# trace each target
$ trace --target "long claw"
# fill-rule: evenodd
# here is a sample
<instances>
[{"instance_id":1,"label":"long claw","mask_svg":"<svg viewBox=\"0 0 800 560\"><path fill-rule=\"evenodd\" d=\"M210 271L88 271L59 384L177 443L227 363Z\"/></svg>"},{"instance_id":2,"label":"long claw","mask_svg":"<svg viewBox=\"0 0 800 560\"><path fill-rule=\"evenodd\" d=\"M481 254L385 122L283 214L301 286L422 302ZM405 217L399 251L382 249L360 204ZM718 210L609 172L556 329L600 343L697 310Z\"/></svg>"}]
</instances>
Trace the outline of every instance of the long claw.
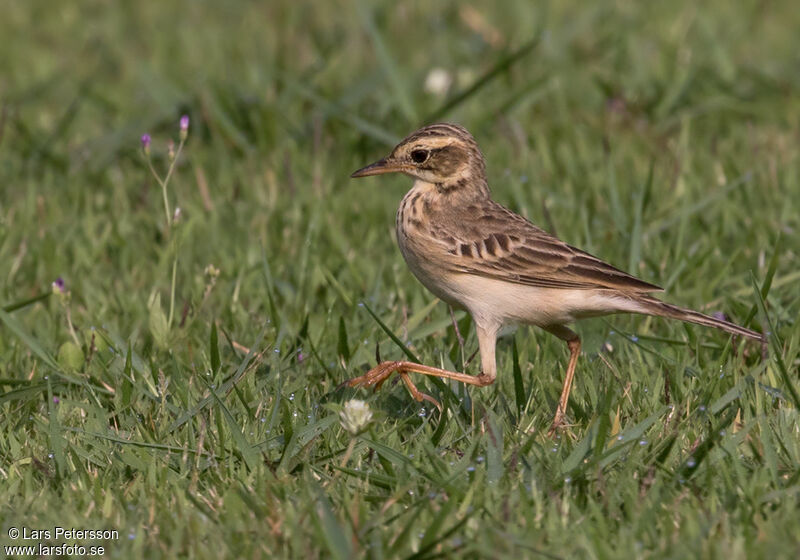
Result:
<instances>
[{"instance_id":1,"label":"long claw","mask_svg":"<svg viewBox=\"0 0 800 560\"><path fill-rule=\"evenodd\" d=\"M429 395L418 390L415 385L411 380L407 373L401 372L400 374L401 378L407 387L413 398L419 402L425 400L430 402L436 406L441 413L443 410L442 405L436 399Z\"/></svg>"},{"instance_id":2,"label":"long claw","mask_svg":"<svg viewBox=\"0 0 800 560\"><path fill-rule=\"evenodd\" d=\"M420 393L423 399L424 399L430 402L434 405L436 406L440 413L440 414L443 413L443 408L440 402L431 396L424 393Z\"/></svg>"}]
</instances>

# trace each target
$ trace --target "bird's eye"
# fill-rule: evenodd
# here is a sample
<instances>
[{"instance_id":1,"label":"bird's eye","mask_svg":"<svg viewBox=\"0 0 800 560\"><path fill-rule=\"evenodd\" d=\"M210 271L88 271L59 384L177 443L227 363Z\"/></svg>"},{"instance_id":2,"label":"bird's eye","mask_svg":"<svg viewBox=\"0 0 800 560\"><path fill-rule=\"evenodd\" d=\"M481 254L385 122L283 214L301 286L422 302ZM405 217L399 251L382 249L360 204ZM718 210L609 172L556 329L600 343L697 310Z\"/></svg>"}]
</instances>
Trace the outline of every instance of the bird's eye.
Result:
<instances>
[{"instance_id":1,"label":"bird's eye","mask_svg":"<svg viewBox=\"0 0 800 560\"><path fill-rule=\"evenodd\" d=\"M418 150L413 150L410 154L412 161L418 164L425 162L429 156L429 151L421 149L416 149Z\"/></svg>"}]
</instances>

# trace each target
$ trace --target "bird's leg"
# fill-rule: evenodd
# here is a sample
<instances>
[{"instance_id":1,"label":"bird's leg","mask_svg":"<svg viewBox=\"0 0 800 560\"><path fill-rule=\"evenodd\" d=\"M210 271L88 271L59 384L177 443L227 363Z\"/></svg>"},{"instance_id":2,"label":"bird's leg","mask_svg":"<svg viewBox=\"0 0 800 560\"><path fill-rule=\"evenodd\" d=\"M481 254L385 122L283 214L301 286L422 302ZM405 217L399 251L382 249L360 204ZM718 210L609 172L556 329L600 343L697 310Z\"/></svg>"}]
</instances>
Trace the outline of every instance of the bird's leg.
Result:
<instances>
[{"instance_id":1,"label":"bird's leg","mask_svg":"<svg viewBox=\"0 0 800 560\"><path fill-rule=\"evenodd\" d=\"M415 373L448 379L480 387L492 384L496 377L495 349L497 328L488 328L475 325L482 359L482 372L477 376L464 373L456 372L408 361L388 361L382 362L361 376L350 379L343 384L352 387L365 387L374 386L376 390L394 373L398 373L412 396L418 401L427 400L441 409L440 403L432 397L418 390L409 377L408 373Z\"/></svg>"},{"instance_id":2,"label":"bird's leg","mask_svg":"<svg viewBox=\"0 0 800 560\"><path fill-rule=\"evenodd\" d=\"M552 436L559 429L564 426L564 418L567 406L572 383L580 351L581 345L579 336L574 332L563 326L555 326L546 329L566 342L570 352L570 356L559 402L551 427L548 434Z\"/></svg>"}]
</instances>

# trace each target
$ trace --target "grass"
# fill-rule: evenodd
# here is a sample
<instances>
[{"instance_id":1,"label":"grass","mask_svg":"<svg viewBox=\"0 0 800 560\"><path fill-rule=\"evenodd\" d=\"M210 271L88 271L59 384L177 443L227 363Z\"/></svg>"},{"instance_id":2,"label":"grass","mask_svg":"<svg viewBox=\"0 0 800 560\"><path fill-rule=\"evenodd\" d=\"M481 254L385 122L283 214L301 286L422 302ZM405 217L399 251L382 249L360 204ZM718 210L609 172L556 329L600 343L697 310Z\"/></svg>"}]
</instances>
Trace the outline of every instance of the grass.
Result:
<instances>
[{"instance_id":1,"label":"grass","mask_svg":"<svg viewBox=\"0 0 800 560\"><path fill-rule=\"evenodd\" d=\"M146 3L7 4L0 26L0 104L0 527L2 544L39 544L8 538L10 527L116 529L119 539L78 543L104 546L111 557L592 557L786 557L798 554L800 299L800 136L796 35L800 14L793 3L506 3L501 7L411 3ZM445 304L436 303L406 268L392 238L393 212L410 181L404 177L349 181L349 172L384 155L399 138L432 119L456 120L471 129L486 153L495 198L569 241L666 288L667 299L770 332L769 359L762 360L757 345L733 347L725 334L658 319L622 316L579 323L585 346L568 412L575 426L554 441L546 436L567 359L563 343L544 333L521 328L499 342L499 383L481 390L420 380L420 387L444 402L444 414L414 402L399 383L374 394L336 388L374 363L376 346L386 359L413 353L426 363L459 369L477 345L468 315L457 314L467 347L461 352ZM182 219L167 229L161 190L140 152L139 136L151 133L153 163L163 174L181 114L192 117L188 140L168 186L170 205L181 207ZM337 416L345 400L365 397L375 416L365 432L351 437ZM454 81L444 95L425 91L425 78L435 66L448 70ZM57 277L63 277L70 296L48 295Z\"/></svg>"}]
</instances>

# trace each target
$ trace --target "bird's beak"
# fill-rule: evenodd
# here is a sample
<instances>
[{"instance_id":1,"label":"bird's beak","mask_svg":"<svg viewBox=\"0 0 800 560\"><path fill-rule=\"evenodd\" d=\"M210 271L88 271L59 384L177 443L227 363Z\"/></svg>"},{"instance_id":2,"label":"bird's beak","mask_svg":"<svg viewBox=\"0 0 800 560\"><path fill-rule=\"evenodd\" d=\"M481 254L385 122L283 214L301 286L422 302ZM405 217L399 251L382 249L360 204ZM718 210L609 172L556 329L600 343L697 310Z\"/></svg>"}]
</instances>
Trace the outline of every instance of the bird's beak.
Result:
<instances>
[{"instance_id":1,"label":"bird's beak","mask_svg":"<svg viewBox=\"0 0 800 560\"><path fill-rule=\"evenodd\" d=\"M351 178L357 178L388 173L399 172L404 171L404 167L396 162L387 158L383 158L371 164L356 171L351 174Z\"/></svg>"}]
</instances>

